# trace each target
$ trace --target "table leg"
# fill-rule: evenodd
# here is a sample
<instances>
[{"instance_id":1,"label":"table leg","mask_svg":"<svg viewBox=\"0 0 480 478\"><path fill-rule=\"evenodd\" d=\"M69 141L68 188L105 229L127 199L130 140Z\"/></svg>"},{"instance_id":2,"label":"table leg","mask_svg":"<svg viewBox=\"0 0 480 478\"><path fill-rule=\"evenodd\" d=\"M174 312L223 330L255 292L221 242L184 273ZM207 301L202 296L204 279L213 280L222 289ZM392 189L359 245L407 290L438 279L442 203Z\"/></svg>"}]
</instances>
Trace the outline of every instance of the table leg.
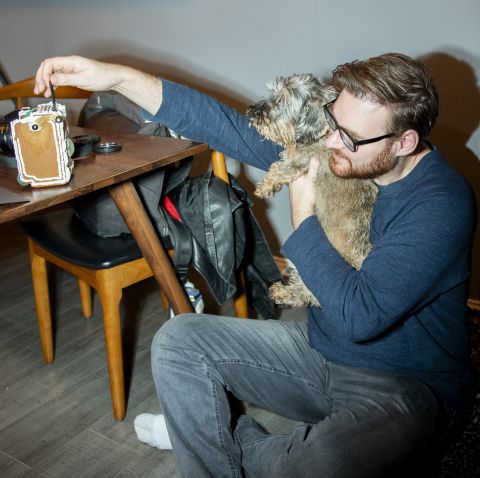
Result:
<instances>
[{"instance_id":1,"label":"table leg","mask_svg":"<svg viewBox=\"0 0 480 478\"><path fill-rule=\"evenodd\" d=\"M137 243L144 257L148 263L158 283L165 293L176 315L193 311L192 306L185 293L184 289L180 283L168 256L163 247L158 237L131 181L126 181L109 188L109 192Z\"/></svg>"}]
</instances>

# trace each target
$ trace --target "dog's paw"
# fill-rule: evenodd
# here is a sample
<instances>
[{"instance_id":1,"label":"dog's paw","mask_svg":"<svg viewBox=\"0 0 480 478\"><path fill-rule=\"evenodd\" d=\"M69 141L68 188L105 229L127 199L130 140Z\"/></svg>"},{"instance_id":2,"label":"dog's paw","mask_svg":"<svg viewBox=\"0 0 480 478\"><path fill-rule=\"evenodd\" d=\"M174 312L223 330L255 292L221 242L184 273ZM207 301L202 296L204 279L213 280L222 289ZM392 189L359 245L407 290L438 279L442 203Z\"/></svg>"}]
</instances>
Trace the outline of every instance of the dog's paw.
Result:
<instances>
[{"instance_id":1,"label":"dog's paw","mask_svg":"<svg viewBox=\"0 0 480 478\"><path fill-rule=\"evenodd\" d=\"M297 270L293 267L288 267L284 272L284 277L283 282L274 283L269 289L270 296L276 304L281 304L293 307L320 307L320 303L305 285L299 275Z\"/></svg>"},{"instance_id":2,"label":"dog's paw","mask_svg":"<svg viewBox=\"0 0 480 478\"><path fill-rule=\"evenodd\" d=\"M269 289L270 298L277 304L292 307L303 308L311 306L312 307L318 307L321 305L305 286L299 287L295 284L292 288L292 284L284 284L280 282L276 282Z\"/></svg>"},{"instance_id":3,"label":"dog's paw","mask_svg":"<svg viewBox=\"0 0 480 478\"><path fill-rule=\"evenodd\" d=\"M260 198L266 198L273 197L276 193L282 189L283 184L276 184L269 181L264 180L255 187L254 195Z\"/></svg>"},{"instance_id":4,"label":"dog's paw","mask_svg":"<svg viewBox=\"0 0 480 478\"><path fill-rule=\"evenodd\" d=\"M266 191L259 185L257 185L255 190L254 193L255 196L262 199L267 198L272 196L274 194L270 191Z\"/></svg>"},{"instance_id":5,"label":"dog's paw","mask_svg":"<svg viewBox=\"0 0 480 478\"><path fill-rule=\"evenodd\" d=\"M299 304L294 294L293 295L286 285L280 282L278 282L271 285L269 289L269 294L271 298L275 304L293 307L301 307L303 304Z\"/></svg>"}]
</instances>

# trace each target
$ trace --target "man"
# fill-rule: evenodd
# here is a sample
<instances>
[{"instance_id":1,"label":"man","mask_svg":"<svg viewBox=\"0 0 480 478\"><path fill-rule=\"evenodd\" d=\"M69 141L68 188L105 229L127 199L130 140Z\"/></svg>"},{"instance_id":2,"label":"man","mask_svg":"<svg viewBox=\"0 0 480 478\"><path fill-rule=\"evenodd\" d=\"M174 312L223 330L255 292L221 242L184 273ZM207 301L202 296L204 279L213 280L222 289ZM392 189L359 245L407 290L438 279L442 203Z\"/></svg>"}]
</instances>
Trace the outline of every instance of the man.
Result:
<instances>
[{"instance_id":1,"label":"man","mask_svg":"<svg viewBox=\"0 0 480 478\"><path fill-rule=\"evenodd\" d=\"M460 403L462 391L469 380L466 306L471 248L475 219L474 199L465 181L425 139L436 121L438 106L437 92L424 65L402 54L389 54L340 66L333 72L333 84L339 93L337 100L324 110L332 131L326 144L332 151L330 169L340 177L373 178L379 189L371 224L372 249L359 272L352 268L329 243L315 215L312 183L318 164L314 160L308 173L290 184L291 214L294 231L282 248L323 308L310 308L307 323L245 320L190 314L171 319L157 332L152 345L152 369L168 430L163 417L143 416L137 424L140 438L160 447L173 446L181 474L190 477L360 477L391 476L427 453L428 446L437 442ZM118 90L145 109L145 119L155 119L187 137L204 142L236 159L266 170L278 157L280 147L260 137L241 114L194 90L118 65L105 64L78 57L45 59L36 75L36 92L49 96L49 80L55 85L73 85L90 90ZM288 435L270 435L245 414L233 422L228 395L303 422Z\"/></svg>"}]
</instances>

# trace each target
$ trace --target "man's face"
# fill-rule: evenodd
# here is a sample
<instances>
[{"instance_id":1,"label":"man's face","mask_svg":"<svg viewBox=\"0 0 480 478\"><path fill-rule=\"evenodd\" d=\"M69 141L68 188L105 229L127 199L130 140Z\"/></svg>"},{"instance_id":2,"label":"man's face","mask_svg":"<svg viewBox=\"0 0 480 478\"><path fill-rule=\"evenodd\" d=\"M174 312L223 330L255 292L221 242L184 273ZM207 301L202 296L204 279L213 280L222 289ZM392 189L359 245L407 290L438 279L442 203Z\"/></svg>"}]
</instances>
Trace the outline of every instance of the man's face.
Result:
<instances>
[{"instance_id":1,"label":"man's face","mask_svg":"<svg viewBox=\"0 0 480 478\"><path fill-rule=\"evenodd\" d=\"M332 150L332 155L330 161L330 168L335 175L345 178L360 178L367 179L378 178L391 171L396 166L396 159L393 150L394 141L389 137L374 143L359 146L356 152L350 151L344 144L338 131L331 133L326 142L326 146ZM364 99L357 98L344 90L330 109L338 125L347 132L353 138L359 140L377 137L387 133L386 128L390 114L387 108Z\"/></svg>"}]
</instances>

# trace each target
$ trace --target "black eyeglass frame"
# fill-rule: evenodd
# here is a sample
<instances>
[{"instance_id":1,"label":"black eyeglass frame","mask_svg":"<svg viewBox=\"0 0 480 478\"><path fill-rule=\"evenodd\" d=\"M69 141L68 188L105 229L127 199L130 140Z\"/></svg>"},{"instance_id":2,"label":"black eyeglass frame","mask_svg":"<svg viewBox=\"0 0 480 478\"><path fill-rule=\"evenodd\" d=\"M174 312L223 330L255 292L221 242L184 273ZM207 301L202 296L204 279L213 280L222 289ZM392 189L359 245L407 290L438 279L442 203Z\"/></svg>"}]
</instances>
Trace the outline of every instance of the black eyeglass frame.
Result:
<instances>
[{"instance_id":1,"label":"black eyeglass frame","mask_svg":"<svg viewBox=\"0 0 480 478\"><path fill-rule=\"evenodd\" d=\"M356 152L359 146L372 143L377 142L384 139L395 136L395 133L390 133L373 138L361 140L357 140L353 138L343 129L339 126L336 120L331 112L329 108L336 100L333 100L323 106L325 117L330 128L334 132L338 130L343 143L351 152ZM345 137L351 142L351 146L345 141Z\"/></svg>"}]
</instances>

